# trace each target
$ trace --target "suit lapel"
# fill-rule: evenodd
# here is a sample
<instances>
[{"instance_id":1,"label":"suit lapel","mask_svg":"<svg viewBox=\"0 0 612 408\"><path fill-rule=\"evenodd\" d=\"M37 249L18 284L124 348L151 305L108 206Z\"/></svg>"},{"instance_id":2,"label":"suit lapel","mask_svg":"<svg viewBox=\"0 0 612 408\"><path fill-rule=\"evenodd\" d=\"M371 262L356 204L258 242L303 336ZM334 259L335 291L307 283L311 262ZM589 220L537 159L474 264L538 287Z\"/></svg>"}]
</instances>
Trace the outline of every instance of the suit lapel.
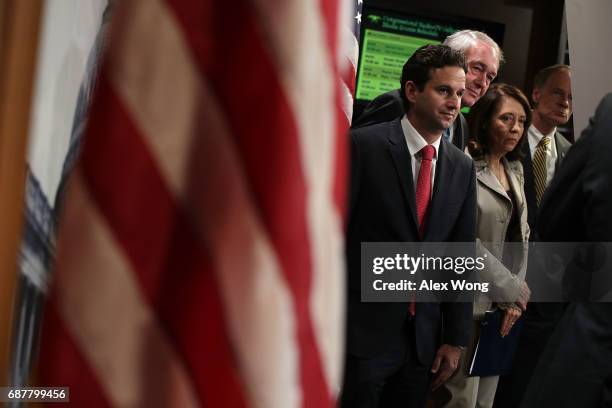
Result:
<instances>
[{"instance_id":1,"label":"suit lapel","mask_svg":"<svg viewBox=\"0 0 612 408\"><path fill-rule=\"evenodd\" d=\"M432 220L435 220L436 225L446 225L444 218L448 212L445 209L445 205L448 201L448 193L452 191L451 178L454 166L446 150L450 147L447 141L442 138L436 162L434 189L430 205L426 230L424 240L427 240L432 233Z\"/></svg>"},{"instance_id":2,"label":"suit lapel","mask_svg":"<svg viewBox=\"0 0 612 408\"><path fill-rule=\"evenodd\" d=\"M523 169L525 180L524 186L525 190L525 195L528 203L536 203L534 181L534 177L532 164L530 150L528 142L526 141L523 146L523 153L524 157L522 161L523 165Z\"/></svg>"},{"instance_id":3,"label":"suit lapel","mask_svg":"<svg viewBox=\"0 0 612 408\"><path fill-rule=\"evenodd\" d=\"M418 231L418 223L416 213L416 209L415 188L413 179L411 157L405 140L400 121L396 119L393 123L389 137L389 150L400 181L400 185L405 199L408 204L409 210L415 225Z\"/></svg>"},{"instance_id":4,"label":"suit lapel","mask_svg":"<svg viewBox=\"0 0 612 408\"><path fill-rule=\"evenodd\" d=\"M560 140L559 139L564 137L562 135L557 132L555 132L554 139L556 147L557 153L557 159L555 165L555 174L556 174L568 150L564 148Z\"/></svg>"},{"instance_id":5,"label":"suit lapel","mask_svg":"<svg viewBox=\"0 0 612 408\"><path fill-rule=\"evenodd\" d=\"M510 163L504 157L504 164L508 170L506 171L517 209L519 223L519 227L521 232L521 236L525 236L527 232L525 226L522 221L524 216L525 211L527 211L527 215L525 219L527 219L529 215L529 210L523 194L521 182L519 179L520 169L517 167L518 163Z\"/></svg>"},{"instance_id":6,"label":"suit lapel","mask_svg":"<svg viewBox=\"0 0 612 408\"><path fill-rule=\"evenodd\" d=\"M579 151L584 148L580 147L576 150L576 146L584 146L587 142L588 138L582 138L578 141L572 145L568 141L567 144L571 145L568 147L564 147L562 142L557 141L557 137L562 138L564 137L557 132L555 135L555 139L557 150L558 157L557 162L555 168L555 174L553 178L545 191L543 198L542 205L544 202L544 197L548 197L556 193L558 181L564 179L557 176L560 174L560 168L562 163L565 158L566 154L570 151ZM562 190L559 194L563 194ZM572 153L573 155L577 153Z\"/></svg>"},{"instance_id":7,"label":"suit lapel","mask_svg":"<svg viewBox=\"0 0 612 408\"><path fill-rule=\"evenodd\" d=\"M510 163L504 158L503 160L510 186L515 198L517 206L518 206L519 214L524 210L523 194L521 194L521 184L518 178L518 171L515 167L515 165Z\"/></svg>"},{"instance_id":8,"label":"suit lapel","mask_svg":"<svg viewBox=\"0 0 612 408\"><path fill-rule=\"evenodd\" d=\"M508 199L509 199L501 184L491 170L487 163L485 159L475 162L476 170L476 174L478 181L491 190Z\"/></svg>"},{"instance_id":9,"label":"suit lapel","mask_svg":"<svg viewBox=\"0 0 612 408\"><path fill-rule=\"evenodd\" d=\"M459 113L453 125L454 127L454 134L452 142L458 148L463 151L465 145L465 141L467 138L467 123L463 115Z\"/></svg>"}]
</instances>

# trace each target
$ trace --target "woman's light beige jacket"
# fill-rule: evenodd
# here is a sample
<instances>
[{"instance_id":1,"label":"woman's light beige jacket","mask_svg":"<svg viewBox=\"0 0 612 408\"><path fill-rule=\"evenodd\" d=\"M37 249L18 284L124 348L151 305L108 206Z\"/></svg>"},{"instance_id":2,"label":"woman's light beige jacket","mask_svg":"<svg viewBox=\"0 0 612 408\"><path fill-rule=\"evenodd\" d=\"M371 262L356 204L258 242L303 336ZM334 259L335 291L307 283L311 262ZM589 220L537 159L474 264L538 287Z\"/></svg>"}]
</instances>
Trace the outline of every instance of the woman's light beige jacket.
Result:
<instances>
[{"instance_id":1,"label":"woman's light beige jacket","mask_svg":"<svg viewBox=\"0 0 612 408\"><path fill-rule=\"evenodd\" d=\"M479 294L474 305L474 317L478 319L482 317L485 311L490 309L492 305L492 299L509 303L515 302L519 295L521 282L525 279L527 266L528 242L530 233L527 218L527 207L524 190L524 175L521 161L509 161L504 157L502 161L507 177L518 207L521 241L513 245L514 268L509 271L501 262L504 252L504 243L512 212L512 202L501 184L497 179L486 160L475 161L477 184L477 234L478 252L480 256L485 256L485 267L480 276L481 282L489 282L489 292L485 294Z\"/></svg>"}]
</instances>

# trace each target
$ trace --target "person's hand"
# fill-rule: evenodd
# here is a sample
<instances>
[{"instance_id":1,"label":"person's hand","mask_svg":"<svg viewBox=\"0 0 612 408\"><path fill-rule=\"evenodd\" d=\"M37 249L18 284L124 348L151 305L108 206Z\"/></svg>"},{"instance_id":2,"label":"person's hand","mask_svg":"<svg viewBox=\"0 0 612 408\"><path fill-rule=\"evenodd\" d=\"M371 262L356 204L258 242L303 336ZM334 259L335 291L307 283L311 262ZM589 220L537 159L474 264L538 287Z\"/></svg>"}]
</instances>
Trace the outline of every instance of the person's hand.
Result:
<instances>
[{"instance_id":1,"label":"person's hand","mask_svg":"<svg viewBox=\"0 0 612 408\"><path fill-rule=\"evenodd\" d=\"M431 369L431 373L437 374L434 378L432 384L432 390L436 389L444 383L456 370L459 364L459 360L462 351L461 348L447 344L442 344L438 350Z\"/></svg>"},{"instance_id":2,"label":"person's hand","mask_svg":"<svg viewBox=\"0 0 612 408\"><path fill-rule=\"evenodd\" d=\"M501 326L500 335L503 337L507 336L510 331L515 323L520 317L522 313L520 309L513 307L504 310L504 315Z\"/></svg>"},{"instance_id":3,"label":"person's hand","mask_svg":"<svg viewBox=\"0 0 612 408\"><path fill-rule=\"evenodd\" d=\"M527 308L527 304L530 298L531 294L531 292L526 282L522 281L520 285L520 291L519 296L515 303L522 310L520 311L525 311Z\"/></svg>"}]
</instances>

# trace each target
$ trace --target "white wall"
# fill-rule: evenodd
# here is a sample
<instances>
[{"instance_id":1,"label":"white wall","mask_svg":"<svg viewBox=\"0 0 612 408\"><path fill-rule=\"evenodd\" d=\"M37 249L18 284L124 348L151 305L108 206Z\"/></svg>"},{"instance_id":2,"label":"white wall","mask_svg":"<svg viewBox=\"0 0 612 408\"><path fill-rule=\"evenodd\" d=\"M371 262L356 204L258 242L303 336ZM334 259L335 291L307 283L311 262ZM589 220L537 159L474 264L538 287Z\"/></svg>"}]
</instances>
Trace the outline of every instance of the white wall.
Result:
<instances>
[{"instance_id":1,"label":"white wall","mask_svg":"<svg viewBox=\"0 0 612 408\"><path fill-rule=\"evenodd\" d=\"M45 2L35 81L33 107L30 128L30 139L28 159L31 168L52 205L60 179L63 160L67 150L78 91L84 74L87 58L102 20L102 16L107 0L49 0Z\"/></svg>"},{"instance_id":2,"label":"white wall","mask_svg":"<svg viewBox=\"0 0 612 408\"><path fill-rule=\"evenodd\" d=\"M572 82L574 105L574 130L577 138L587 124L601 98L606 94L612 91L612 0L566 0L566 9L568 32L568 41L570 56L570 63L574 71Z\"/></svg>"}]
</instances>

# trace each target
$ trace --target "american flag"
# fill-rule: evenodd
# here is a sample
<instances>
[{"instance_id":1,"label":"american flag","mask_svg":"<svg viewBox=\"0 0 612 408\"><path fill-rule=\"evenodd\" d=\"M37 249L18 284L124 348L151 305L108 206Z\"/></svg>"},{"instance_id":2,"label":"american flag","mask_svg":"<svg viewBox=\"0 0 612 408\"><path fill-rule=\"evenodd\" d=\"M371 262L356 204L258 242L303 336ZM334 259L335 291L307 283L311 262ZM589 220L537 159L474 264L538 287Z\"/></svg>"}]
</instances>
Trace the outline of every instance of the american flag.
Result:
<instances>
[{"instance_id":1,"label":"american flag","mask_svg":"<svg viewBox=\"0 0 612 408\"><path fill-rule=\"evenodd\" d=\"M71 406L214 407L332 407L335 402L341 378L344 317L343 231L347 158L347 117L342 108L346 47L340 28L347 23L350 10L342 1L266 0L124 0L118 4L79 160L72 174L59 231L58 256L43 329L39 369L39 384L70 386Z\"/></svg>"},{"instance_id":2,"label":"american flag","mask_svg":"<svg viewBox=\"0 0 612 408\"><path fill-rule=\"evenodd\" d=\"M356 39L359 40L360 36L360 33L362 16L363 0L354 0L353 27L353 32Z\"/></svg>"},{"instance_id":3,"label":"american flag","mask_svg":"<svg viewBox=\"0 0 612 408\"><path fill-rule=\"evenodd\" d=\"M350 123L352 116L355 91L355 82L359 52L359 43L361 24L363 0L351 0L353 5L352 10L352 17L350 25L345 25L345 44L344 61L345 65L343 81L343 109Z\"/></svg>"}]
</instances>

